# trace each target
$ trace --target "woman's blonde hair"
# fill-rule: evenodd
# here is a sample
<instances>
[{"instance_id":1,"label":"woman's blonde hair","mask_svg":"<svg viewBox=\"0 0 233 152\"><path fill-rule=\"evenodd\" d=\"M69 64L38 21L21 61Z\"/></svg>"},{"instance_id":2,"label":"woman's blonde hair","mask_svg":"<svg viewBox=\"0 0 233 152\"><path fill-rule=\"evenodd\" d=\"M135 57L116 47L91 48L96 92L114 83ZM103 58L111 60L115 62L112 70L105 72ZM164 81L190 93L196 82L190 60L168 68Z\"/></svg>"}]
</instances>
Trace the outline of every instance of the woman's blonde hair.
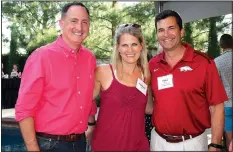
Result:
<instances>
[{"instance_id":1,"label":"woman's blonde hair","mask_svg":"<svg viewBox=\"0 0 233 152\"><path fill-rule=\"evenodd\" d=\"M145 41L142 34L141 27L140 25L136 24L132 24L126 23L128 24L123 24L118 27L115 32L114 41L114 48L112 56L111 63L113 65L114 69L118 70L118 65L121 64L122 64L122 59L119 52L117 48L117 45L120 44L120 39L121 35L126 34L126 33L131 35L137 38L142 46L142 48L140 56L137 62L137 65L141 68L145 78L145 81L148 85L150 82L150 73L148 65L147 55L147 51Z\"/></svg>"}]
</instances>

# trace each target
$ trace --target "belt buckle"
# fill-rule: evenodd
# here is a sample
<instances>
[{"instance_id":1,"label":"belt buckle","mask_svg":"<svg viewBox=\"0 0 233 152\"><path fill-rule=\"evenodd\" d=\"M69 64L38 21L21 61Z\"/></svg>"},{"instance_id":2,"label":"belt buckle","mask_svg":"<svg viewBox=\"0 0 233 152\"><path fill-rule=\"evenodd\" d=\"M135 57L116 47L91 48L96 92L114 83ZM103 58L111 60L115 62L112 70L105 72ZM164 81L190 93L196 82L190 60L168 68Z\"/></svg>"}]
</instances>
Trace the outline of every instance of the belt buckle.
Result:
<instances>
[{"instance_id":1,"label":"belt buckle","mask_svg":"<svg viewBox=\"0 0 233 152\"><path fill-rule=\"evenodd\" d=\"M177 140L177 136L171 136L171 138L175 140L176 138Z\"/></svg>"},{"instance_id":2,"label":"belt buckle","mask_svg":"<svg viewBox=\"0 0 233 152\"><path fill-rule=\"evenodd\" d=\"M175 139L180 136L175 136L163 134L161 134L167 138L174 139Z\"/></svg>"},{"instance_id":3,"label":"belt buckle","mask_svg":"<svg viewBox=\"0 0 233 152\"><path fill-rule=\"evenodd\" d=\"M71 140L76 140L76 134L71 134L70 137Z\"/></svg>"},{"instance_id":4,"label":"belt buckle","mask_svg":"<svg viewBox=\"0 0 233 152\"><path fill-rule=\"evenodd\" d=\"M178 139L178 136L167 136L167 140L172 140L173 141Z\"/></svg>"}]
</instances>

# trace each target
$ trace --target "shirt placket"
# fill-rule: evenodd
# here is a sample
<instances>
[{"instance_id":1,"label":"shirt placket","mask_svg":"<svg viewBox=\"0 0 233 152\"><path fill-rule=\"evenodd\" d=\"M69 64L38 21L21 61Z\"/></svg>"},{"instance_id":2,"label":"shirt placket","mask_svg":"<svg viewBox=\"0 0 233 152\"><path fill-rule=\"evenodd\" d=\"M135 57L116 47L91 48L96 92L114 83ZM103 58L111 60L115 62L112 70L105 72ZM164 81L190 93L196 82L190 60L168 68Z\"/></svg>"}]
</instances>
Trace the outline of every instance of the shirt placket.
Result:
<instances>
[{"instance_id":1,"label":"shirt placket","mask_svg":"<svg viewBox=\"0 0 233 152\"><path fill-rule=\"evenodd\" d=\"M83 101L82 97L81 82L82 80L80 72L81 72L78 66L79 55L80 53L79 51L76 56L75 54L75 67L76 79L77 95L77 107L78 109L76 110L80 111L79 114L78 118L80 119L78 121L77 119L78 125L76 126L78 126L83 123L83 115L82 117L83 113L83 104L82 99Z\"/></svg>"}]
</instances>

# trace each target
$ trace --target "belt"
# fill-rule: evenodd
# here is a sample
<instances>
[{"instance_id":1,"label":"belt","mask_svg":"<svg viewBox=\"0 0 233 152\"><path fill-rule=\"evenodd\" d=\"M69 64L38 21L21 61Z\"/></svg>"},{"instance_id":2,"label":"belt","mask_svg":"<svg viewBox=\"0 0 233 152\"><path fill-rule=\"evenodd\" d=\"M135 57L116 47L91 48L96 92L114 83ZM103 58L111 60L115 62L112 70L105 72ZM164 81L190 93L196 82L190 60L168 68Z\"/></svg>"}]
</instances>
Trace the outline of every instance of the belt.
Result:
<instances>
[{"instance_id":1,"label":"belt","mask_svg":"<svg viewBox=\"0 0 233 152\"><path fill-rule=\"evenodd\" d=\"M202 134L204 132L197 134L191 135L183 134L185 135L175 136L171 135L163 134L160 133L155 130L159 136L160 136L168 142L172 143L176 143L181 142L185 140L186 140L197 137L198 136Z\"/></svg>"},{"instance_id":2,"label":"belt","mask_svg":"<svg viewBox=\"0 0 233 152\"><path fill-rule=\"evenodd\" d=\"M85 133L79 134L62 135L56 135L48 134L40 132L37 132L36 134L41 137L50 138L58 141L62 141L73 142L82 138L83 136L85 139Z\"/></svg>"}]
</instances>

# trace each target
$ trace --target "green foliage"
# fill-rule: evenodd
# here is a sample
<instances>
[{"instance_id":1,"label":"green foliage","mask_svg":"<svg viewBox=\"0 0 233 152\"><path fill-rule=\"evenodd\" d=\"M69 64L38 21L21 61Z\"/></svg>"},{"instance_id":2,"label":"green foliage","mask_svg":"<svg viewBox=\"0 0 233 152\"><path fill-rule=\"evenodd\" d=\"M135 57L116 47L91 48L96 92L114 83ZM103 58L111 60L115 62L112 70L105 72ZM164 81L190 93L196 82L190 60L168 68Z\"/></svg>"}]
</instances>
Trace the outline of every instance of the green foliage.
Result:
<instances>
[{"instance_id":1,"label":"green foliage","mask_svg":"<svg viewBox=\"0 0 233 152\"><path fill-rule=\"evenodd\" d=\"M27 49L29 53L37 49L38 47L43 46L56 40L57 36L58 31L57 33L56 29L45 29L41 31L44 31L40 33L39 33L35 36L33 41L29 41L28 46L27 44ZM47 34L44 34L45 33Z\"/></svg>"},{"instance_id":2,"label":"green foliage","mask_svg":"<svg viewBox=\"0 0 233 152\"><path fill-rule=\"evenodd\" d=\"M145 39L148 51L150 55L157 50L156 43L157 43L155 25L154 18L155 20L155 6L153 1L142 2L129 6L121 6L117 1L105 2L96 1L94 2L83 2L90 11L90 18L91 20L89 37L85 40L84 45L92 50L98 59L108 59L112 54L115 30L118 25L124 23L134 23L141 24L142 31ZM17 51L20 48L24 48L27 52L29 54L37 48L55 40L59 32L56 28L56 25L60 9L66 2L40 1L6 1L2 3L2 16L15 26L15 29L18 37L12 40L11 49L16 48ZM202 51L206 51L208 47L213 51L218 53L216 37L213 32L223 32L225 27L226 27L231 23L222 23L223 16L216 20L216 27L213 27L209 19L205 19L185 24L185 33L184 40L188 42L196 48ZM3 34L3 42L9 41ZM210 28L213 28L212 32Z\"/></svg>"},{"instance_id":3,"label":"green foliage","mask_svg":"<svg viewBox=\"0 0 233 152\"><path fill-rule=\"evenodd\" d=\"M203 52L207 51L208 43L207 39L208 40L209 24L209 20L207 19L202 19L197 21L191 22L193 28L192 29L192 36L193 34L192 39L194 48Z\"/></svg>"},{"instance_id":4,"label":"green foliage","mask_svg":"<svg viewBox=\"0 0 233 152\"><path fill-rule=\"evenodd\" d=\"M91 21L90 35L87 39L84 44L94 52L98 59L104 59L109 58L113 49L113 45L115 30L118 25L124 23L137 23L142 25L142 31L149 51L156 51L155 42L155 29L154 22L155 12L153 2L141 2L134 6L120 7L116 1L112 2L88 2L88 8L90 8Z\"/></svg>"},{"instance_id":5,"label":"green foliage","mask_svg":"<svg viewBox=\"0 0 233 152\"><path fill-rule=\"evenodd\" d=\"M65 3L57 2L36 2L32 1L28 2L24 1L15 1L13 2L3 2L2 5L2 13L5 18L10 22L15 24L18 28L20 32L19 31L18 37L19 43L18 41L18 46L27 50L28 54L32 50L32 46L33 42L35 47L40 47L40 44L43 44L45 43L38 43L39 39L38 40L38 35L42 35L45 37L43 38L45 42L47 37L49 42L51 32L49 33L45 33L48 31L54 31L53 35L57 34L57 32L55 32L56 27L56 16L60 10L60 5ZM38 46L35 46L35 44L39 44Z\"/></svg>"},{"instance_id":6,"label":"green foliage","mask_svg":"<svg viewBox=\"0 0 233 152\"><path fill-rule=\"evenodd\" d=\"M141 24L146 43L149 50L155 50L155 31L154 22L155 12L153 2L141 2L134 6L125 6L123 7L119 6L117 1L111 2L83 2L89 8L90 12L91 24L90 31L90 35L84 43L84 45L92 50L98 58L103 59L109 58L113 49L113 43L114 33L116 28L119 24L128 22ZM54 40L58 33L55 26L56 24L56 16L59 12L60 8L64 3L60 2L37 2L15 1L13 2L3 2L3 16L8 19L11 23L15 23L18 28L20 32L18 36L18 46L26 49L29 54L37 48Z\"/></svg>"},{"instance_id":7,"label":"green foliage","mask_svg":"<svg viewBox=\"0 0 233 152\"><path fill-rule=\"evenodd\" d=\"M224 22L224 20L223 20L225 16L220 16L218 17L203 19L189 23L191 26L192 36L190 40L188 41L192 40L194 48L203 52L205 52L211 56L214 57L218 56L220 52L218 40L218 35L231 26L228 26L233 23L231 22ZM186 28L185 32L187 32L189 33Z\"/></svg>"},{"instance_id":8,"label":"green foliage","mask_svg":"<svg viewBox=\"0 0 233 152\"><path fill-rule=\"evenodd\" d=\"M2 42L6 42L5 43L9 42L9 40L3 33L2 36Z\"/></svg>"},{"instance_id":9,"label":"green foliage","mask_svg":"<svg viewBox=\"0 0 233 152\"><path fill-rule=\"evenodd\" d=\"M124 22L130 22L137 23L141 25L142 30L149 53L150 54L158 49L157 48L155 45L156 43L156 38L155 21L155 13L154 2L152 1L149 2L141 2L134 6L129 6L125 8L124 12L126 12L125 15L125 17L123 19Z\"/></svg>"}]
</instances>

